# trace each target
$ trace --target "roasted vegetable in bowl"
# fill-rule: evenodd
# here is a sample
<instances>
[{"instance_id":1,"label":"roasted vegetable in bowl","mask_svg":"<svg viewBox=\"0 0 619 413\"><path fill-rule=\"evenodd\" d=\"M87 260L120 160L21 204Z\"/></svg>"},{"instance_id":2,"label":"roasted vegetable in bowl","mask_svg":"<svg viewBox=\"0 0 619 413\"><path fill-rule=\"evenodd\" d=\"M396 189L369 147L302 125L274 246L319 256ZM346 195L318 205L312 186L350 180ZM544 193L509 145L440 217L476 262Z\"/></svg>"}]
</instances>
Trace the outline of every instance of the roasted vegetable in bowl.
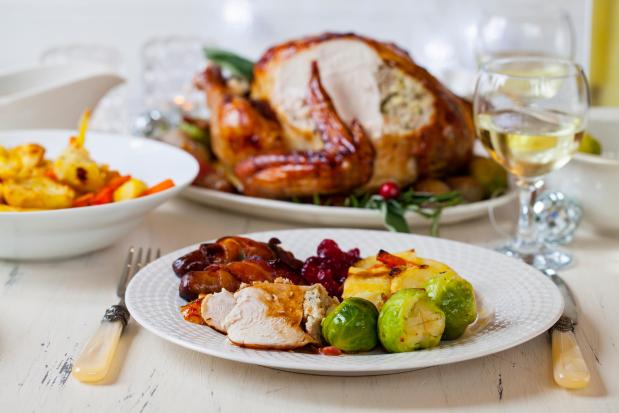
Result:
<instances>
[{"instance_id":1,"label":"roasted vegetable in bowl","mask_svg":"<svg viewBox=\"0 0 619 413\"><path fill-rule=\"evenodd\" d=\"M8 180L3 185L2 189L4 202L9 206L16 208L47 209L51 209L66 208L70 207L75 196L75 191L68 186L59 183L45 176L40 176L23 179L18 181Z\"/></svg>"},{"instance_id":2,"label":"roasted vegetable in bowl","mask_svg":"<svg viewBox=\"0 0 619 413\"><path fill-rule=\"evenodd\" d=\"M378 320L378 331L381 344L388 352L408 352L437 346L445 329L445 315L441 309L431 301L423 289L408 288L398 291L386 302L381 311Z\"/></svg>"},{"instance_id":3,"label":"roasted vegetable in bowl","mask_svg":"<svg viewBox=\"0 0 619 413\"><path fill-rule=\"evenodd\" d=\"M377 326L378 312L376 308L370 301L360 298L355 297L345 300L341 303L322 320L322 334L327 343L345 352L356 352L369 351L376 347L378 341L377 336Z\"/></svg>"},{"instance_id":4,"label":"roasted vegetable in bowl","mask_svg":"<svg viewBox=\"0 0 619 413\"><path fill-rule=\"evenodd\" d=\"M111 170L107 165L96 163L84 145L86 129L89 115L87 111L82 119L78 135L70 138L67 146L54 161L45 158L45 148L37 144L24 144L9 148L0 147L0 211L9 212L16 212L89 206L124 201L159 192L174 186L174 182L168 179L150 188L142 181L127 175L123 176L117 171Z\"/></svg>"}]
</instances>

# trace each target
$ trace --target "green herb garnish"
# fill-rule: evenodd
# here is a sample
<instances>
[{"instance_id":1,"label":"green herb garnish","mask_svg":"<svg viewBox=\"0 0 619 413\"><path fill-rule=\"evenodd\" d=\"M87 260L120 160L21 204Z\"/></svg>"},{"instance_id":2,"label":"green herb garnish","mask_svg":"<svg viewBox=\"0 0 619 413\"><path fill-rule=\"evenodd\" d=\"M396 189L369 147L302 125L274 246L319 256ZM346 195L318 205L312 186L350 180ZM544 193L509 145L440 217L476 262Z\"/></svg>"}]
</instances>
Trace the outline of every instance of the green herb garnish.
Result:
<instances>
[{"instance_id":1,"label":"green herb garnish","mask_svg":"<svg viewBox=\"0 0 619 413\"><path fill-rule=\"evenodd\" d=\"M412 211L432 221L431 226L431 236L439 236L439 227L442 210L446 207L457 205L462 202L459 191L454 191L439 195L417 192L410 189L401 194L395 199L386 200L379 195L363 194L365 195L350 195L344 200L344 205L350 207L380 210L383 215L385 225L390 231L410 233L410 229L406 220L405 215L407 211Z\"/></svg>"},{"instance_id":2,"label":"green herb garnish","mask_svg":"<svg viewBox=\"0 0 619 413\"><path fill-rule=\"evenodd\" d=\"M319 194L315 193L312 196L312 203L315 205L320 206L321 204L321 199Z\"/></svg>"},{"instance_id":3,"label":"green herb garnish","mask_svg":"<svg viewBox=\"0 0 619 413\"><path fill-rule=\"evenodd\" d=\"M210 135L209 130L201 128L196 125L186 122L181 122L178 128L179 130L193 140L204 144L209 146Z\"/></svg>"},{"instance_id":4,"label":"green herb garnish","mask_svg":"<svg viewBox=\"0 0 619 413\"><path fill-rule=\"evenodd\" d=\"M233 74L249 81L251 81L253 77L253 67L254 63L250 60L228 51L215 48L206 47L203 49L207 59L223 68L228 70Z\"/></svg>"}]
</instances>

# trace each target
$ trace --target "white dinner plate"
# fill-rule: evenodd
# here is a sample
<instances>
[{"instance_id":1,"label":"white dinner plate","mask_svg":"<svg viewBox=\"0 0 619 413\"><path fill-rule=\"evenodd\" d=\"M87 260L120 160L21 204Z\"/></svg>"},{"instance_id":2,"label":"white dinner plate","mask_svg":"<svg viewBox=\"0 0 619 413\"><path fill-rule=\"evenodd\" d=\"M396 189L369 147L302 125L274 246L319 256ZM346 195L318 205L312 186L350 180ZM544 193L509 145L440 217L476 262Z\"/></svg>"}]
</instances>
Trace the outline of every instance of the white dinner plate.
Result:
<instances>
[{"instance_id":1,"label":"white dinner plate","mask_svg":"<svg viewBox=\"0 0 619 413\"><path fill-rule=\"evenodd\" d=\"M146 329L173 343L209 355L235 361L298 372L327 375L373 375L393 373L473 359L502 351L527 341L546 331L558 320L563 308L563 301L555 285L537 270L521 262L486 249L458 242L422 236L365 230L335 229L304 229L256 233L244 235L256 240L266 241L272 237L280 238L283 246L301 259L315 254L316 246L325 238L334 239L344 249L359 247L363 256L376 254L380 248L394 252L415 248L420 256L443 261L471 282L484 304L484 314L479 327L469 331L459 340L443 342L436 348L407 353L389 354L379 350L363 354L331 356L282 351L256 350L238 347L230 343L225 336L208 327L194 324L184 320L178 308L185 303L178 295L179 280L171 269L172 262L178 257L194 249L197 244L166 255L142 269L131 282L126 293L126 303L133 318Z\"/></svg>"},{"instance_id":2,"label":"white dinner plate","mask_svg":"<svg viewBox=\"0 0 619 413\"><path fill-rule=\"evenodd\" d=\"M381 211L366 209L345 207L323 206L252 197L238 194L233 194L194 186L190 186L183 192L183 196L202 204L226 210L273 220L281 220L304 224L349 227L384 228L384 223ZM452 224L484 216L488 213L488 208L497 208L507 203L515 197L516 191L510 191L504 195L488 200L445 208L441 217L441 224ZM409 225L415 226L431 225L429 220L413 212L409 212L405 215Z\"/></svg>"}]
</instances>

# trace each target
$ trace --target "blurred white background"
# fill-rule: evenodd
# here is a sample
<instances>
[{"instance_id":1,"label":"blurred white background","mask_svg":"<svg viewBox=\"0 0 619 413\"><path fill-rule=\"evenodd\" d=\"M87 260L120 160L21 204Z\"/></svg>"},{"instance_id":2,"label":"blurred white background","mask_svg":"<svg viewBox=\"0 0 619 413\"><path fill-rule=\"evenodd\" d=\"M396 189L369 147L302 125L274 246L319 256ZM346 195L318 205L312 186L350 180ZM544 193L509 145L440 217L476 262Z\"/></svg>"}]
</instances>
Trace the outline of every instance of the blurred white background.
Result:
<instances>
[{"instance_id":1,"label":"blurred white background","mask_svg":"<svg viewBox=\"0 0 619 413\"><path fill-rule=\"evenodd\" d=\"M541 8L562 9L568 12L574 24L576 44L576 60L587 66L589 54L591 0L408 0L359 0L355 1L333 0L314 0L310 2L278 0L56 0L0 0L0 71L36 64L46 49L69 44L88 44L110 46L120 51L124 71L129 80L129 96L138 96L142 89L140 50L144 43L151 38L172 35L196 36L206 42L237 51L253 58L257 57L270 45L291 37L326 31L353 31L396 43L409 50L414 59L441 77L444 69L462 69L473 71L476 65L472 44L475 35L476 23L484 10L512 7L533 10Z\"/></svg>"}]
</instances>

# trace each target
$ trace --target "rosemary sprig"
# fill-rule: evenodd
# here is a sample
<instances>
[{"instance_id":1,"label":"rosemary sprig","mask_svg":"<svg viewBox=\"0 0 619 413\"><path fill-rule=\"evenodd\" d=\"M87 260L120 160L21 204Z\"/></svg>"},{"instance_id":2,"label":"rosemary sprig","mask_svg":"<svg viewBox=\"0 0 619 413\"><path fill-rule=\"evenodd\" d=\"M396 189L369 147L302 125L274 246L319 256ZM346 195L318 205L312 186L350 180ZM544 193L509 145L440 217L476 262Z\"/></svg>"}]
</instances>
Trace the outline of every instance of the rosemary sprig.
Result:
<instances>
[{"instance_id":1,"label":"rosemary sprig","mask_svg":"<svg viewBox=\"0 0 619 413\"><path fill-rule=\"evenodd\" d=\"M201 128L191 123L183 121L179 124L178 129L185 134L191 139L204 145L208 148L210 148L210 130Z\"/></svg>"},{"instance_id":2,"label":"rosemary sprig","mask_svg":"<svg viewBox=\"0 0 619 413\"><path fill-rule=\"evenodd\" d=\"M416 213L423 217L431 220L431 228L430 232L432 236L439 236L440 220L442 212L445 207L453 206L462 202L459 191L454 191L439 195L417 192L410 189L401 194L395 199L385 199L379 195L374 194L350 195L344 200L344 205L350 207L380 210L383 214L385 226L392 231L410 233L410 228L405 218L405 212L411 211Z\"/></svg>"},{"instance_id":3,"label":"rosemary sprig","mask_svg":"<svg viewBox=\"0 0 619 413\"><path fill-rule=\"evenodd\" d=\"M318 206L322 205L320 195L318 193L314 193L312 196L312 200L313 204Z\"/></svg>"},{"instance_id":4,"label":"rosemary sprig","mask_svg":"<svg viewBox=\"0 0 619 413\"><path fill-rule=\"evenodd\" d=\"M247 59L236 54L225 50L214 48L205 47L203 50L208 60L228 70L233 74L249 81L251 81L253 77L253 67L254 63L248 59Z\"/></svg>"}]
</instances>

